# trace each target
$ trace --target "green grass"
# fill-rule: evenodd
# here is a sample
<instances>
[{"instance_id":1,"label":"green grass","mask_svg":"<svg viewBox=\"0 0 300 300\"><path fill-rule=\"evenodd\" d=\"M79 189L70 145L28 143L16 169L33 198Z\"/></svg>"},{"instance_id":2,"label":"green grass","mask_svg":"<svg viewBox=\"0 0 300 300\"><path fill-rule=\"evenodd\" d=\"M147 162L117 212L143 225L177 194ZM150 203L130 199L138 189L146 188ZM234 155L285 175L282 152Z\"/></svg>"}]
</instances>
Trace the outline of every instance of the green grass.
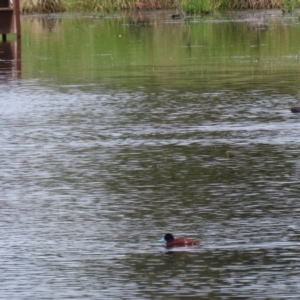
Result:
<instances>
[{"instance_id":1,"label":"green grass","mask_svg":"<svg viewBox=\"0 0 300 300\"><path fill-rule=\"evenodd\" d=\"M188 14L195 14L208 13L216 10L220 8L221 4L221 0L185 0L181 2L181 6L184 11Z\"/></svg>"},{"instance_id":2,"label":"green grass","mask_svg":"<svg viewBox=\"0 0 300 300\"><path fill-rule=\"evenodd\" d=\"M135 3L142 3L146 5L143 9L161 9L176 8L176 3L188 14L196 14L207 13L221 9L265 9L280 8L287 11L291 11L300 6L300 0L220 0L21 0L21 9L23 13L48 13L70 11L101 12L107 12L138 9Z\"/></svg>"},{"instance_id":3,"label":"green grass","mask_svg":"<svg viewBox=\"0 0 300 300\"><path fill-rule=\"evenodd\" d=\"M64 2L65 6L68 11L85 11L100 12L107 11L126 10L134 8L134 1L132 0L88 0L90 1L84 0L64 0Z\"/></svg>"},{"instance_id":4,"label":"green grass","mask_svg":"<svg viewBox=\"0 0 300 300\"><path fill-rule=\"evenodd\" d=\"M286 0L284 1L284 5L283 7L284 11L288 12L292 12L297 6L298 5L299 7L299 1L295 0Z\"/></svg>"},{"instance_id":5,"label":"green grass","mask_svg":"<svg viewBox=\"0 0 300 300\"><path fill-rule=\"evenodd\" d=\"M21 0L21 11L24 13L32 14L33 13L45 13L60 12L64 12L66 9L65 4L64 6L63 0Z\"/></svg>"}]
</instances>

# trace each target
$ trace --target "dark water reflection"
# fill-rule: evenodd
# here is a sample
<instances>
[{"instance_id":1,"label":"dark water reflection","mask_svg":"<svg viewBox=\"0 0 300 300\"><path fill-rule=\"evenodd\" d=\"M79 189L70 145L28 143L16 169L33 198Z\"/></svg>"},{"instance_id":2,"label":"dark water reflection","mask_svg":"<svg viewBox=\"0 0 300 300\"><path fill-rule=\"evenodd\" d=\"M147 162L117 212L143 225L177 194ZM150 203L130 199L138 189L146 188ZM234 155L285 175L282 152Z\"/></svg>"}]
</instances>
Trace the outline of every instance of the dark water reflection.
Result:
<instances>
[{"instance_id":1,"label":"dark water reflection","mask_svg":"<svg viewBox=\"0 0 300 300\"><path fill-rule=\"evenodd\" d=\"M103 79L90 75L79 85L75 66L74 77L66 78L64 66L57 66L57 73L61 80L52 77L52 70L42 66L41 79L36 75L31 77L28 68L23 68L23 79L0 83L0 123L2 131L0 138L1 151L0 160L1 216L0 220L2 297L9 299L187 299L286 299L298 297L300 273L298 261L300 224L299 217L299 118L289 112L289 106L296 104L299 97L297 71L283 60L284 68L275 72L260 70L261 85L257 86L241 71L237 75L235 66L228 73L228 86L211 68L202 74L197 70L174 79L171 89L167 66L162 66L163 72L151 81L146 67L147 83L143 86L134 66L125 72L116 67L116 77L101 70ZM179 251L168 253L158 241L167 231L200 239L201 246L190 251ZM211 85L207 87L195 79L210 77ZM24 67L29 64L30 56L24 55ZM274 79L281 84L277 90L270 79ZM53 56L52 52L44 52L45 58ZM77 57L69 56L75 65ZM222 65L220 56L214 58ZM83 72L91 71L89 64Z\"/></svg>"}]
</instances>

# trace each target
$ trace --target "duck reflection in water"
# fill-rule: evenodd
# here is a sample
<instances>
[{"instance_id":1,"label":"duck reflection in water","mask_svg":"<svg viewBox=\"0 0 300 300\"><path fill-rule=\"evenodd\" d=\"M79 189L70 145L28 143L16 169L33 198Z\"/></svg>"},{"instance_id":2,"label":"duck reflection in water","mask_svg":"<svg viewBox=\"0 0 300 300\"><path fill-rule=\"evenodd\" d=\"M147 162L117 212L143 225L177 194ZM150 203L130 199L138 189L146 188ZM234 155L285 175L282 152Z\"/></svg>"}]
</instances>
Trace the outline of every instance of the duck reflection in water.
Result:
<instances>
[{"instance_id":1,"label":"duck reflection in water","mask_svg":"<svg viewBox=\"0 0 300 300\"><path fill-rule=\"evenodd\" d=\"M160 241L166 241L166 248L184 247L187 247L196 246L200 244L199 241L194 240L189 238L181 237L175 239L173 235L171 233L167 233Z\"/></svg>"}]
</instances>

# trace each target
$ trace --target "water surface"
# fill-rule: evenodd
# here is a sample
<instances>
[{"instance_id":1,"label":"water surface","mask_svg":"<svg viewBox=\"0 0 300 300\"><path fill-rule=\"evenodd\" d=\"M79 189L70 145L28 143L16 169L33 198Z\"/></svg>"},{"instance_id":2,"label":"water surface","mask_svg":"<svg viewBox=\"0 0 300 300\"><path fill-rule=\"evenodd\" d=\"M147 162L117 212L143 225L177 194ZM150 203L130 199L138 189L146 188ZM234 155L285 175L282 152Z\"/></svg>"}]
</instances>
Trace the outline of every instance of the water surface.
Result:
<instances>
[{"instance_id":1,"label":"water surface","mask_svg":"<svg viewBox=\"0 0 300 300\"><path fill-rule=\"evenodd\" d=\"M289 299L298 297L300 290L299 248L300 244L299 172L300 119L289 112L289 107L299 103L300 53L300 23L297 13L284 15L279 11L218 13L216 15L195 17L187 21L170 19L172 12L142 13L121 16L75 15L28 16L22 18L22 68L20 72L1 65L0 74L0 142L1 148L0 163L1 215L0 222L2 299L188 299ZM201 240L201 246L191 251L166 252L159 240L167 231Z\"/></svg>"}]
</instances>

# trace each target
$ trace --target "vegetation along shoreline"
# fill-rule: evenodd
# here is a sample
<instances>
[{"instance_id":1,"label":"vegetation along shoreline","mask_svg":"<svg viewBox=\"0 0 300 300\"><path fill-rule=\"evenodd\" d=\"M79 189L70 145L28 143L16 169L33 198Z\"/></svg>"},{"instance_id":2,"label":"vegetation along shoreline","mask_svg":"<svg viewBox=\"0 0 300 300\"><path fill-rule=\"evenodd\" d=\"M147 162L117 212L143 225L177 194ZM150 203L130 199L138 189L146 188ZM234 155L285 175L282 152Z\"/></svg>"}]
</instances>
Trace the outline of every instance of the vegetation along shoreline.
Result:
<instances>
[{"instance_id":1,"label":"vegetation along shoreline","mask_svg":"<svg viewBox=\"0 0 300 300\"><path fill-rule=\"evenodd\" d=\"M281 9L285 12L291 12L295 9L300 7L300 0L21 0L21 10L23 14L42 13L75 12L110 12L128 10L144 10L167 9L177 9L191 15L195 14L208 13L218 10L247 9Z\"/></svg>"}]
</instances>

